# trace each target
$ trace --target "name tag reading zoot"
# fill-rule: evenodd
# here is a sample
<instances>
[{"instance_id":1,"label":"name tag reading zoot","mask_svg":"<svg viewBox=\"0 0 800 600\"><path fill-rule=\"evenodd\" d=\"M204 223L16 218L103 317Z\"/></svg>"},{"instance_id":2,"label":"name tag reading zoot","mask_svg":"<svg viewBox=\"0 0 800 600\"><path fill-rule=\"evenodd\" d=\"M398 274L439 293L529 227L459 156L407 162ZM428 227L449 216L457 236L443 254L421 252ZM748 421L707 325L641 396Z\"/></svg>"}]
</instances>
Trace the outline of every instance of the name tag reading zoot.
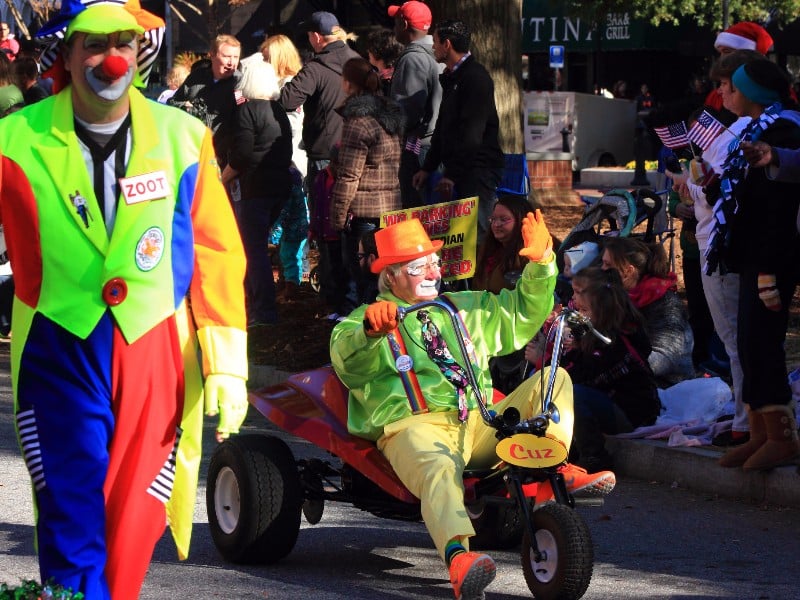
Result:
<instances>
[{"instance_id":1,"label":"name tag reading zoot","mask_svg":"<svg viewBox=\"0 0 800 600\"><path fill-rule=\"evenodd\" d=\"M166 175L164 171L156 171L150 173L124 178L119 180L123 197L128 205L151 200L162 199L170 195L170 187Z\"/></svg>"}]
</instances>

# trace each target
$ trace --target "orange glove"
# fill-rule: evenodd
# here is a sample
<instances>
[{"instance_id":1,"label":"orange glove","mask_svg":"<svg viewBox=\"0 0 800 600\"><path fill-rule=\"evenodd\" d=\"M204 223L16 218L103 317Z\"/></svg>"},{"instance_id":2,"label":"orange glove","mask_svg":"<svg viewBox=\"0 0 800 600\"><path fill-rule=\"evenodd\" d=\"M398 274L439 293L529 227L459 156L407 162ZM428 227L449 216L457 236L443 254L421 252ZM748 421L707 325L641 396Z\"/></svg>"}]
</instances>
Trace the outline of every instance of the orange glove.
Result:
<instances>
[{"instance_id":1,"label":"orange glove","mask_svg":"<svg viewBox=\"0 0 800 600\"><path fill-rule=\"evenodd\" d=\"M536 209L535 213L529 213L523 218L521 230L525 246L520 250L519 255L525 257L534 262L538 262L549 257L552 252L552 237L545 224L543 216L540 209Z\"/></svg>"},{"instance_id":2,"label":"orange glove","mask_svg":"<svg viewBox=\"0 0 800 600\"><path fill-rule=\"evenodd\" d=\"M398 325L397 316L398 307L395 302L379 300L368 306L365 313L365 327L367 335L371 337L376 337L380 335L385 335L396 329Z\"/></svg>"}]
</instances>

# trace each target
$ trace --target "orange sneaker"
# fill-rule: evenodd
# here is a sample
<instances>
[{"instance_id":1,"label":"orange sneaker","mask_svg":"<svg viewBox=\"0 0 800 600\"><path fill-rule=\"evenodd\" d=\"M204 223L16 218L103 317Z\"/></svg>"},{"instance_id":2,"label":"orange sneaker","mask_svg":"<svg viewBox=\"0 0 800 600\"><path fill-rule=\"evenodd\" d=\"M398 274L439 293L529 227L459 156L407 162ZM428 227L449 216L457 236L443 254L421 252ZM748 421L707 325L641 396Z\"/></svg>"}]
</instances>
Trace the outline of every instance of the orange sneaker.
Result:
<instances>
[{"instance_id":1,"label":"orange sneaker","mask_svg":"<svg viewBox=\"0 0 800 600\"><path fill-rule=\"evenodd\" d=\"M589 473L579 466L568 463L558 469L564 478L567 491L573 495L590 496L606 496L614 489L616 482L615 474L611 471L600 471L596 473ZM550 501L555 497L549 481L544 481L538 487L536 498L536 505Z\"/></svg>"},{"instance_id":2,"label":"orange sneaker","mask_svg":"<svg viewBox=\"0 0 800 600\"><path fill-rule=\"evenodd\" d=\"M484 590L493 580L496 574L496 567L492 558L487 555L474 552L463 552L453 557L449 569L451 582L456 600L481 600L485 599Z\"/></svg>"}]
</instances>

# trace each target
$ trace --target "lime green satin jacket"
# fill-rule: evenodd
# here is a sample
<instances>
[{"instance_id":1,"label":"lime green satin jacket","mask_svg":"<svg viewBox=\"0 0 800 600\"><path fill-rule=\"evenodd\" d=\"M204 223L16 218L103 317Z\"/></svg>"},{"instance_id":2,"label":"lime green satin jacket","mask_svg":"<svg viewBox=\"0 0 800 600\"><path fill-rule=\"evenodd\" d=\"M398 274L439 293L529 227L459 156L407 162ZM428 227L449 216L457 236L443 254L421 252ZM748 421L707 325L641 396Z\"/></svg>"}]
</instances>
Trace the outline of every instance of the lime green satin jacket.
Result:
<instances>
[{"instance_id":1,"label":"lime green satin jacket","mask_svg":"<svg viewBox=\"0 0 800 600\"><path fill-rule=\"evenodd\" d=\"M557 271L553 258L545 263L527 263L515 290L502 290L500 294L481 291L446 293L446 297L457 307L474 345L477 378L485 399L491 403L492 392L488 361L491 357L508 354L523 347L537 332L553 308L553 295ZM348 428L352 434L376 441L382 434L385 425L410 416L412 412L386 336L367 338L363 325L366 304L355 310L333 329L330 346L332 364L338 376L349 389ZM427 355L422 340L421 325L412 313L401 324L399 329L430 412L457 410L456 390ZM464 360L458 355L458 344L448 316L438 309L431 309L430 313L455 359L462 365ZM393 301L400 306L409 305L391 294L380 294L377 299ZM477 408L473 393L468 391L469 409Z\"/></svg>"}]
</instances>

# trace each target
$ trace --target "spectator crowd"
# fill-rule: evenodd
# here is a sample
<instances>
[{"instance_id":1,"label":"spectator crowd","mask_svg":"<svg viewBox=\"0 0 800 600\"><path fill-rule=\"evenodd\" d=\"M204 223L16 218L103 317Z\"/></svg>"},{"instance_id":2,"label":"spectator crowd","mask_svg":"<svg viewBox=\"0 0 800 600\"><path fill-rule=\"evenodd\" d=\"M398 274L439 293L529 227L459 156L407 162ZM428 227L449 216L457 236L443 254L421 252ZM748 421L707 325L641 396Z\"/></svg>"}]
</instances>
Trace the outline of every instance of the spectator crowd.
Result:
<instances>
[{"instance_id":1,"label":"spectator crowd","mask_svg":"<svg viewBox=\"0 0 800 600\"><path fill-rule=\"evenodd\" d=\"M511 405L524 407L532 377L558 361L573 381L574 425L569 442L570 492L613 489L613 457L605 448L605 435L627 434L655 424L663 411L660 391L702 376L715 338L724 349L734 407L730 432L715 441L730 447L720 460L722 467L764 470L796 460L800 452L784 347L800 256L800 113L784 70L765 57L764 37L750 25L733 27L716 38L720 56L709 75L720 86L693 114L689 123L721 123L669 174L674 183L672 213L687 223L683 266L689 304L678 294L677 277L660 242L636 237L599 237L568 248L553 240L527 195L497 194L505 166L492 76L472 55L470 25L454 18L435 21L426 3L411 0L387 9L395 28L371 33L362 49L331 12L314 12L302 25L312 52L303 54L286 35L268 35L255 53L244 57L238 38L225 33L213 39L207 58L181 53L170 67L155 110L162 115L181 110L204 122L207 130L182 113L174 127L190 125L198 147L221 172L220 203L241 239L243 290L247 331L265 336L279 319L278 304L297 301L297 290L307 276L315 281L324 307L319 316L335 322L331 348L333 364L351 390L351 433L376 441L410 489L422 498L426 524L448 568L457 597L478 598L495 574L492 558L469 551L470 519L455 517L464 510L457 476L450 480L441 499L429 484L440 470L464 469L470 454L445 433L452 419L469 424L470 400L458 381L461 368L441 345L435 321L415 323L425 342L407 352L416 356L407 370L429 383L431 413L424 422L453 452L423 468L405 458L410 452L440 456L440 448L413 435L399 381L393 380L390 411L375 378L398 374L404 355L393 356L397 306L445 294L463 312L475 338L491 330L477 345L486 370L480 377ZM437 251L442 247L415 222L381 229L382 214L435 202L478 197L476 270L471 279L443 283ZM37 57L23 51L1 23L0 36L0 118L50 97L53 81L41 75ZM68 199L87 230L93 214L105 218L110 237L116 213L112 186L103 185L103 168L119 168L126 151L125 140L103 155L116 133L87 128L76 113L75 131L87 129L84 154L106 162L92 173L104 206L88 206L78 191ZM569 307L589 317L610 343L570 331L563 356L552 357L549 325L561 307ZM14 277L5 251L0 256L0 335L11 337ZM114 29L102 33L103 52L110 39L130 54L136 44ZM646 84L635 101L643 117L656 109ZM219 254L213 220L203 213L211 248ZM319 257L314 276L308 274L308 254L313 244ZM190 303L202 309L204 288L197 283ZM626 97L625 83L620 81L613 95ZM235 424L220 430L221 437L239 429ZM79 36L101 35L87 28Z\"/></svg>"}]
</instances>

